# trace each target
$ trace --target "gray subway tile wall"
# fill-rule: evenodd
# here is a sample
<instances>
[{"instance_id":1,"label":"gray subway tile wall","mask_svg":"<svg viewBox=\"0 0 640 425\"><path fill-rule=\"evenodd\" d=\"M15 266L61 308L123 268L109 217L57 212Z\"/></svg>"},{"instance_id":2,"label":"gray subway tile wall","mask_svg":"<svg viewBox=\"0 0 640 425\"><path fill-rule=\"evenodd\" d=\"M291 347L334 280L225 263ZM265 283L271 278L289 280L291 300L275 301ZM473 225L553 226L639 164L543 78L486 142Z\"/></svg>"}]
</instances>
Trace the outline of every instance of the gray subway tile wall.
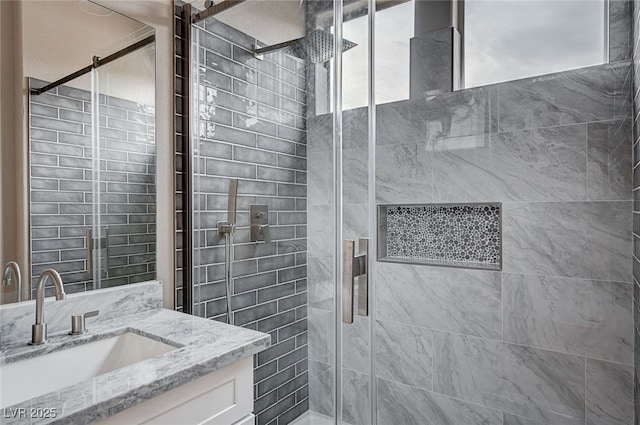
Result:
<instances>
[{"instance_id":1,"label":"gray subway tile wall","mask_svg":"<svg viewBox=\"0 0 640 425\"><path fill-rule=\"evenodd\" d=\"M640 3L635 0L632 4L632 13L633 31L631 44L632 48L633 84L633 121L632 125L633 133L633 187L633 273L633 309L634 325L633 329L634 343L634 361L633 386L634 390L633 411L636 423L640 420L640 291L640 201L640 169L638 165L640 161L640 36Z\"/></svg>"},{"instance_id":2,"label":"gray subway tile wall","mask_svg":"<svg viewBox=\"0 0 640 425\"><path fill-rule=\"evenodd\" d=\"M194 164L197 198L195 202L195 258L194 313L216 320L226 320L224 269L224 239L217 234L217 221L226 220L229 178L239 178L237 226L234 238L234 292L232 303L236 324L272 334L272 346L255 357L254 381L255 413L259 425L286 425L308 409L307 264L306 160L305 105L305 69L301 60L282 53L268 54L263 61L256 59L251 52L255 40L218 20L210 18L195 27L199 38L200 82L198 94L200 124L197 145L198 159ZM267 204L269 209L268 219L272 243L251 242L249 231L249 204ZM176 161L181 164L184 151L184 134L176 132L182 148L176 150ZM179 9L176 9L176 44L180 42L181 34ZM179 265L175 274L181 285L184 271ZM179 190L176 195L181 206L183 193ZM176 294L181 304L182 290L179 286ZM182 259L182 249L177 249L177 258ZM178 50L176 61L183 60ZM175 178L182 180L180 169ZM176 237L183 237L181 228ZM181 94L177 93L178 104Z\"/></svg>"},{"instance_id":3,"label":"gray subway tile wall","mask_svg":"<svg viewBox=\"0 0 640 425\"><path fill-rule=\"evenodd\" d=\"M41 270L52 267L60 272L68 293L93 289L93 277L87 270L86 232L92 226L92 162L94 158L91 135L91 95L89 91L67 86L61 86L44 94L30 97L29 109L30 153L31 267L32 288ZM109 259L107 264L105 244L108 237L103 235L102 246L103 250L101 288L155 279L155 107L100 94L99 100L100 168L101 222L103 230L108 226ZM45 82L31 79L31 87L41 87Z\"/></svg>"}]
</instances>

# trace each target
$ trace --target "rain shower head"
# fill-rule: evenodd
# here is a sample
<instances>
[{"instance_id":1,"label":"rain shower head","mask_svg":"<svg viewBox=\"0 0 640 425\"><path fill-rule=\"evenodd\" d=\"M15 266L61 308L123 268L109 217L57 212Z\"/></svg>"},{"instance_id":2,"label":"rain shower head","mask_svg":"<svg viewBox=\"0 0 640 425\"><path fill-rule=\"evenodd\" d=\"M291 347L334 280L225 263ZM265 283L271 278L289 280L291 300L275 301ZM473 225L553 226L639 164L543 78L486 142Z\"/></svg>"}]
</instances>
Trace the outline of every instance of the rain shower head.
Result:
<instances>
[{"instance_id":1,"label":"rain shower head","mask_svg":"<svg viewBox=\"0 0 640 425\"><path fill-rule=\"evenodd\" d=\"M334 39L333 35L320 29L316 29L305 37L299 39L291 46L291 53L296 56L304 59L307 58L313 63L317 64L326 62L334 57ZM343 38L342 52L346 51L358 45L357 44Z\"/></svg>"},{"instance_id":2,"label":"rain shower head","mask_svg":"<svg viewBox=\"0 0 640 425\"><path fill-rule=\"evenodd\" d=\"M300 58L309 60L315 64L324 63L334 57L334 38L332 34L320 29L316 29L310 33L305 37L254 50L255 56L260 58L262 54L276 51L286 49L293 55ZM357 44L343 38L342 52L346 51L358 45Z\"/></svg>"}]
</instances>

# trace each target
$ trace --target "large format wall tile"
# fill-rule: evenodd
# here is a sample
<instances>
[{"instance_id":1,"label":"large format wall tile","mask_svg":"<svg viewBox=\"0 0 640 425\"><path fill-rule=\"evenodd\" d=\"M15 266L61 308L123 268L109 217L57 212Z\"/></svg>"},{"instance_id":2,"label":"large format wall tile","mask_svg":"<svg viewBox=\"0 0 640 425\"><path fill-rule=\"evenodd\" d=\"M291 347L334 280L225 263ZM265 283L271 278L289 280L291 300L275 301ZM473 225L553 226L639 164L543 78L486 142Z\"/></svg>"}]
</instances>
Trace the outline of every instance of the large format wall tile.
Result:
<instances>
[{"instance_id":1,"label":"large format wall tile","mask_svg":"<svg viewBox=\"0 0 640 425\"><path fill-rule=\"evenodd\" d=\"M434 96L422 103L410 102L414 122L420 122L426 131L426 140L430 143L434 143L443 138L485 134L497 131L497 99L498 91L495 86L488 86L444 93Z\"/></svg>"},{"instance_id":2,"label":"large format wall tile","mask_svg":"<svg viewBox=\"0 0 640 425\"><path fill-rule=\"evenodd\" d=\"M309 389L309 402L310 410L329 416L333 416L334 412L333 402L334 396L334 370L333 366L325 363L309 360L309 371L308 375Z\"/></svg>"},{"instance_id":3,"label":"large format wall tile","mask_svg":"<svg viewBox=\"0 0 640 425\"><path fill-rule=\"evenodd\" d=\"M330 311L313 308L308 308L308 316L309 338L308 343L309 359L324 363L332 363L334 358L335 348L334 340L335 338L335 326L333 317L334 313Z\"/></svg>"},{"instance_id":4,"label":"large format wall tile","mask_svg":"<svg viewBox=\"0 0 640 425\"><path fill-rule=\"evenodd\" d=\"M371 318L367 317L359 316L354 311L354 321L350 324L346 324L342 323L342 341L343 339L342 349L343 367L360 373L369 374L371 369L371 355L372 351L370 326Z\"/></svg>"},{"instance_id":5,"label":"large format wall tile","mask_svg":"<svg viewBox=\"0 0 640 425\"><path fill-rule=\"evenodd\" d=\"M587 152L588 156L587 169L587 188L589 200L627 200L632 198L632 138L631 119L594 123L588 123Z\"/></svg>"},{"instance_id":6,"label":"large format wall tile","mask_svg":"<svg viewBox=\"0 0 640 425\"><path fill-rule=\"evenodd\" d=\"M431 390L432 386L432 341L433 331L421 328L389 322L380 321L376 323L375 335L376 365L377 377Z\"/></svg>"},{"instance_id":7,"label":"large format wall tile","mask_svg":"<svg viewBox=\"0 0 640 425\"><path fill-rule=\"evenodd\" d=\"M611 202L539 203L507 203L503 205L503 270L511 273L534 274L627 282L631 282L631 201Z\"/></svg>"},{"instance_id":8,"label":"large format wall tile","mask_svg":"<svg viewBox=\"0 0 640 425\"><path fill-rule=\"evenodd\" d=\"M368 116L368 107L362 107L343 111L342 119L343 149L344 150L356 149L361 151L365 157L369 139Z\"/></svg>"},{"instance_id":9,"label":"large format wall tile","mask_svg":"<svg viewBox=\"0 0 640 425\"><path fill-rule=\"evenodd\" d=\"M482 135L462 138L443 139L436 143L434 150L433 171L434 201L441 202L506 201L586 200L586 172L585 168L586 154L585 150L586 124Z\"/></svg>"},{"instance_id":10,"label":"large format wall tile","mask_svg":"<svg viewBox=\"0 0 640 425\"><path fill-rule=\"evenodd\" d=\"M333 166L333 155L331 151L308 152L307 159L307 196L309 206L322 205L328 205L333 202L334 192L334 184L335 180L332 172Z\"/></svg>"},{"instance_id":11,"label":"large format wall tile","mask_svg":"<svg viewBox=\"0 0 640 425\"><path fill-rule=\"evenodd\" d=\"M619 119L633 118L633 107L632 103L634 95L633 82L633 69L630 62L618 62L613 68L615 79L615 107L614 118Z\"/></svg>"},{"instance_id":12,"label":"large format wall tile","mask_svg":"<svg viewBox=\"0 0 640 425\"><path fill-rule=\"evenodd\" d=\"M590 359L587 359L586 370L586 425L632 425L634 416L633 391L633 366Z\"/></svg>"},{"instance_id":13,"label":"large format wall tile","mask_svg":"<svg viewBox=\"0 0 640 425\"><path fill-rule=\"evenodd\" d=\"M499 95L499 123L501 131L508 131L614 119L615 110L615 80L612 75L615 65L603 65L553 74L543 77L530 78L498 85Z\"/></svg>"},{"instance_id":14,"label":"large format wall tile","mask_svg":"<svg viewBox=\"0 0 640 425\"><path fill-rule=\"evenodd\" d=\"M425 142L417 143L403 143L378 146L376 153L376 200L381 203L427 203L432 201L432 162L433 154Z\"/></svg>"},{"instance_id":15,"label":"large format wall tile","mask_svg":"<svg viewBox=\"0 0 640 425\"><path fill-rule=\"evenodd\" d=\"M592 357L628 363L633 363L632 284L553 277L517 275L504 273L503 279L504 321L504 340L519 344Z\"/></svg>"},{"instance_id":16,"label":"large format wall tile","mask_svg":"<svg viewBox=\"0 0 640 425\"><path fill-rule=\"evenodd\" d=\"M332 310L334 307L334 296L335 288L333 276L334 276L334 259L326 257L317 257L310 255L308 259L308 264L307 268L308 280L309 307L327 310Z\"/></svg>"},{"instance_id":17,"label":"large format wall tile","mask_svg":"<svg viewBox=\"0 0 640 425\"><path fill-rule=\"evenodd\" d=\"M503 425L546 425L546 423L530 419L515 415L505 413L503 414L504 420Z\"/></svg>"},{"instance_id":18,"label":"large format wall tile","mask_svg":"<svg viewBox=\"0 0 640 425\"><path fill-rule=\"evenodd\" d=\"M333 148L333 114L326 114L310 117L307 120L307 148L309 153L314 152L330 152Z\"/></svg>"},{"instance_id":19,"label":"large format wall tile","mask_svg":"<svg viewBox=\"0 0 640 425\"><path fill-rule=\"evenodd\" d=\"M361 238L368 237L369 233L369 221L368 206L365 204L349 204L347 199L345 198L343 208L343 238L355 240L357 247L358 239Z\"/></svg>"},{"instance_id":20,"label":"large format wall tile","mask_svg":"<svg viewBox=\"0 0 640 425\"><path fill-rule=\"evenodd\" d=\"M545 422L552 425L570 424L575 425L584 424L585 416L584 406L585 400L584 388L585 364L584 358L482 339L440 332L434 334L434 391L475 403L502 410L506 412Z\"/></svg>"},{"instance_id":21,"label":"large format wall tile","mask_svg":"<svg viewBox=\"0 0 640 425\"><path fill-rule=\"evenodd\" d=\"M319 257L332 257L334 250L333 227L334 229L334 207L331 205L320 205L316 206L309 206L308 213L308 240L309 246L308 251L313 255Z\"/></svg>"},{"instance_id":22,"label":"large format wall tile","mask_svg":"<svg viewBox=\"0 0 640 425\"><path fill-rule=\"evenodd\" d=\"M343 369L342 381L343 385L343 419L346 424L357 425L367 425L371 424L370 392L369 389L370 378L368 374L364 374L347 369Z\"/></svg>"},{"instance_id":23,"label":"large format wall tile","mask_svg":"<svg viewBox=\"0 0 640 425\"><path fill-rule=\"evenodd\" d=\"M501 277L499 272L493 272L477 270L460 270L452 268L421 266L378 262L376 269L378 319L388 321L497 339L501 338L502 325L501 320Z\"/></svg>"},{"instance_id":24,"label":"large format wall tile","mask_svg":"<svg viewBox=\"0 0 640 425\"><path fill-rule=\"evenodd\" d=\"M378 424L385 425L393 424L404 425L502 425L502 416L499 411L475 404L467 403L463 401L420 389L379 378L377 382L378 410Z\"/></svg>"},{"instance_id":25,"label":"large format wall tile","mask_svg":"<svg viewBox=\"0 0 640 425\"><path fill-rule=\"evenodd\" d=\"M343 159L343 198L345 203L352 204L366 204L368 199L368 152L366 147L359 147L361 148L347 149L343 150L342 161ZM327 174L332 168L330 163L323 168L323 173Z\"/></svg>"},{"instance_id":26,"label":"large format wall tile","mask_svg":"<svg viewBox=\"0 0 640 425\"><path fill-rule=\"evenodd\" d=\"M419 103L402 101L400 102L389 103L376 106L376 144L380 145L404 143L417 143L425 141L425 130L422 111Z\"/></svg>"},{"instance_id":27,"label":"large format wall tile","mask_svg":"<svg viewBox=\"0 0 640 425\"><path fill-rule=\"evenodd\" d=\"M611 0L609 3L609 61L612 62L627 60L631 59L632 41L632 15L631 6L634 1L626 0Z\"/></svg>"}]
</instances>

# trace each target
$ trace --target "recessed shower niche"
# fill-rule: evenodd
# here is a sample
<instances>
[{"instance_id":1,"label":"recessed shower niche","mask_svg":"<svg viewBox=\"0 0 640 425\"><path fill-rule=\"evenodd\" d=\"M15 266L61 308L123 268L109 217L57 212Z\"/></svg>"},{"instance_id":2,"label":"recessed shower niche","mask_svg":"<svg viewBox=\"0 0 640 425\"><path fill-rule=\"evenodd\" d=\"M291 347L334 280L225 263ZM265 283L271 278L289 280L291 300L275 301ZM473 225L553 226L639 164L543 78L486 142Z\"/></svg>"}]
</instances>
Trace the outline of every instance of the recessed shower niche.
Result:
<instances>
[{"instance_id":1,"label":"recessed shower niche","mask_svg":"<svg viewBox=\"0 0 640 425\"><path fill-rule=\"evenodd\" d=\"M501 270L502 258L502 219L500 203L470 203L466 204L378 205L378 257L379 261L494 270Z\"/></svg>"}]
</instances>

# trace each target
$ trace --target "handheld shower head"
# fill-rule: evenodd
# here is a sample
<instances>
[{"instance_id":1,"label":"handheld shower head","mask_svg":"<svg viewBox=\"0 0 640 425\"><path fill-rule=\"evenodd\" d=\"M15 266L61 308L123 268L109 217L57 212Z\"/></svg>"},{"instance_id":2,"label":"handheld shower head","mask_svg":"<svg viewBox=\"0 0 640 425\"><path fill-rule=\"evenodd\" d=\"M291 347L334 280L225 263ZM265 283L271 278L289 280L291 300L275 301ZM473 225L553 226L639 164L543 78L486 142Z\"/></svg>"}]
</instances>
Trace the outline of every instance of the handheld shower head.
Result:
<instances>
[{"instance_id":1,"label":"handheld shower head","mask_svg":"<svg viewBox=\"0 0 640 425\"><path fill-rule=\"evenodd\" d=\"M217 225L218 235L225 235L225 237L233 235L235 228L237 212L237 201L238 179L230 179L229 184L228 200L227 221L219 221Z\"/></svg>"},{"instance_id":2,"label":"handheld shower head","mask_svg":"<svg viewBox=\"0 0 640 425\"><path fill-rule=\"evenodd\" d=\"M228 203L228 207L227 218L228 223L235 225L236 224L237 208L237 203L238 179L231 179L229 183Z\"/></svg>"}]
</instances>

